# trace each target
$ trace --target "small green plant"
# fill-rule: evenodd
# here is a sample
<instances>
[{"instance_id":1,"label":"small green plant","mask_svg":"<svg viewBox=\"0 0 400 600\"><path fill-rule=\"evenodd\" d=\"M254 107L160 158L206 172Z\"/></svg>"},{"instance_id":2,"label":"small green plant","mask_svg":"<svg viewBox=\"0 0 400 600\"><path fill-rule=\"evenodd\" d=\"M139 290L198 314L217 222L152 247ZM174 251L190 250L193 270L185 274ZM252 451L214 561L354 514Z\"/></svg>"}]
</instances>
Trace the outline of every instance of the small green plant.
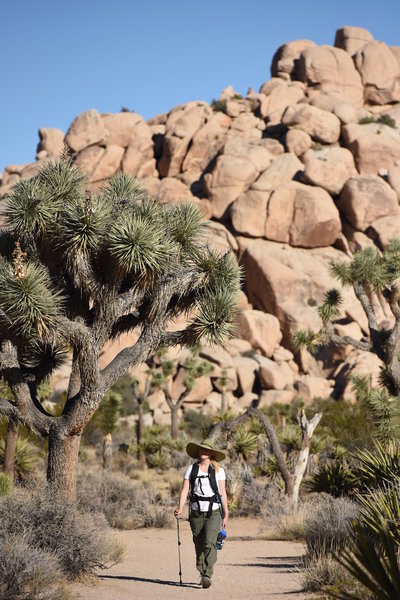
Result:
<instances>
[{"instance_id":1,"label":"small green plant","mask_svg":"<svg viewBox=\"0 0 400 600\"><path fill-rule=\"evenodd\" d=\"M232 96L232 100L242 100L243 98L243 97L240 93L236 93Z\"/></svg>"},{"instance_id":2,"label":"small green plant","mask_svg":"<svg viewBox=\"0 0 400 600\"><path fill-rule=\"evenodd\" d=\"M214 112L226 112L227 105L227 101L225 100L219 100L213 99L211 102L211 108L212 108Z\"/></svg>"},{"instance_id":3,"label":"small green plant","mask_svg":"<svg viewBox=\"0 0 400 600\"><path fill-rule=\"evenodd\" d=\"M304 482L304 486L311 492L326 493L331 495L336 498L348 495L353 491L357 481L356 477L347 463L339 461L333 461L335 462L322 464L315 475L307 481Z\"/></svg>"},{"instance_id":4,"label":"small green plant","mask_svg":"<svg viewBox=\"0 0 400 600\"><path fill-rule=\"evenodd\" d=\"M376 122L375 118L371 115L372 116L366 116L362 117L358 120L358 124L363 125L367 124L374 123Z\"/></svg>"},{"instance_id":5,"label":"small green plant","mask_svg":"<svg viewBox=\"0 0 400 600\"><path fill-rule=\"evenodd\" d=\"M377 122L388 126L395 129L396 127L396 120L386 113L384 113L378 117Z\"/></svg>"},{"instance_id":6,"label":"small green plant","mask_svg":"<svg viewBox=\"0 0 400 600\"><path fill-rule=\"evenodd\" d=\"M8 474L0 472L0 497L3 497L8 495L12 493L13 485L11 479Z\"/></svg>"},{"instance_id":7,"label":"small green plant","mask_svg":"<svg viewBox=\"0 0 400 600\"><path fill-rule=\"evenodd\" d=\"M33 471L37 465L38 459L37 449L36 445L29 441L28 439L18 438L17 440L15 454L15 475L17 479L22 480L26 479ZM5 447L5 441L0 439L0 464L3 464Z\"/></svg>"}]
</instances>

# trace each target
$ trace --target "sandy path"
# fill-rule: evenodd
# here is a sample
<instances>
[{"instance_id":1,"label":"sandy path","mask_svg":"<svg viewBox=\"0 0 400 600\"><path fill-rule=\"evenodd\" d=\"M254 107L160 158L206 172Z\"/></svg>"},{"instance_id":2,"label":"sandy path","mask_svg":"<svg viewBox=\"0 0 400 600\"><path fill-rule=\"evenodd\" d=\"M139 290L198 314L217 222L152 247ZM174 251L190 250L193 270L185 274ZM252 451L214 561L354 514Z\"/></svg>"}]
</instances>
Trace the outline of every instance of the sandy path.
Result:
<instances>
[{"instance_id":1,"label":"sandy path","mask_svg":"<svg viewBox=\"0 0 400 600\"><path fill-rule=\"evenodd\" d=\"M302 600L307 597L300 590L299 580L295 569L303 550L301 545L288 542L266 541L259 539L256 521L245 519L231 519L228 530L228 538L223 549L218 554L218 561L214 572L213 583L211 589L203 590L199 585L199 577L195 568L194 551L188 522L181 522L181 555L183 579L183 586L179 586L177 534L176 529L169 530L145 529L123 532L119 534L126 546L124 562L106 571L100 571L98 580L92 585L74 585L73 589L83 600L156 600L161 599L188 600L205 596L210 600L265 598L277 600Z\"/></svg>"}]
</instances>

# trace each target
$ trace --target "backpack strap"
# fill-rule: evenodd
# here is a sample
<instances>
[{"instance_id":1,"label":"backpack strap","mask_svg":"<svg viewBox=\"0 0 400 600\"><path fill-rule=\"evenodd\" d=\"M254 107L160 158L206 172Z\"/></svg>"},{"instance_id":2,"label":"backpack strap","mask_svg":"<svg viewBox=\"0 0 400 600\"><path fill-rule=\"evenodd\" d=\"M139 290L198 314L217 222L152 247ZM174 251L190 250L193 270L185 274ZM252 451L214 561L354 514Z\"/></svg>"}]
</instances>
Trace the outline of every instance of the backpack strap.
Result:
<instances>
[{"instance_id":1,"label":"backpack strap","mask_svg":"<svg viewBox=\"0 0 400 600\"><path fill-rule=\"evenodd\" d=\"M210 517L212 513L212 507L214 502L218 503L221 514L222 516L222 504L217 482L215 470L211 463L209 466L207 475L198 476L199 468L199 463L197 462L193 464L189 480L190 484L190 505L195 502L197 503L199 513L200 511L200 502L209 502L209 507L207 512L207 516ZM194 485L197 478L203 478L208 477L212 491L214 492L214 496L208 497L200 496L194 493Z\"/></svg>"}]
</instances>

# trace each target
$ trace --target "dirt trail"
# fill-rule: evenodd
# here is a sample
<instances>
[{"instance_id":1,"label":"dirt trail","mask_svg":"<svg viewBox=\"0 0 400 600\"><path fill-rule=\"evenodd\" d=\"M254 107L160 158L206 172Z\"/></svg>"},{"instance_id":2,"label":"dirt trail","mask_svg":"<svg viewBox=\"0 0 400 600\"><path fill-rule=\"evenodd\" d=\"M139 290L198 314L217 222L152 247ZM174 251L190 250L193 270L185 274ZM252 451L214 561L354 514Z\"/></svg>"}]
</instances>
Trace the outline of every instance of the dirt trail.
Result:
<instances>
[{"instance_id":1,"label":"dirt trail","mask_svg":"<svg viewBox=\"0 0 400 600\"><path fill-rule=\"evenodd\" d=\"M229 524L227 540L224 547L218 554L218 561L214 572L213 583L211 589L203 590L199 585L199 577L195 568L194 553L189 524L181 521L181 553L183 580L183 585L179 586L177 536L176 529L145 529L123 532L119 534L126 547L124 562L98 574L98 578L93 585L74 585L73 590L78 593L83 600L156 600L160 599L189 600L206 596L210 600L268 598L275 600L304 600L307 596L301 592L296 566L303 551L302 545L286 542L261 540L258 534L258 525L255 520L243 519L232 519Z\"/></svg>"}]
</instances>

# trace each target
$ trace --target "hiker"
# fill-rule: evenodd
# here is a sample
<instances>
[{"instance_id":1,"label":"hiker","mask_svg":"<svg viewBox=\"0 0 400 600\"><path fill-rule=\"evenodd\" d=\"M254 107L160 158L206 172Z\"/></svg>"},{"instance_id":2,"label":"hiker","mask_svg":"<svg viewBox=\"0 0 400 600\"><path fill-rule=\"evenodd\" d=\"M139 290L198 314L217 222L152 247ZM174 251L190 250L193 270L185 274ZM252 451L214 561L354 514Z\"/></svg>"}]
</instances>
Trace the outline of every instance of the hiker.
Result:
<instances>
[{"instance_id":1,"label":"hiker","mask_svg":"<svg viewBox=\"0 0 400 600\"><path fill-rule=\"evenodd\" d=\"M179 500L179 507L174 510L174 514L177 519L181 518L182 511L190 491L189 520L196 552L196 567L201 575L201 584L203 588L209 588L212 582L213 568L217 558L216 542L218 534L222 528L226 528L228 519L228 509L225 483L226 479L225 470L217 463L225 459L225 453L216 449L211 440L203 440L199 444L191 442L186 445L186 453L197 461L189 466L185 473Z\"/></svg>"}]
</instances>

